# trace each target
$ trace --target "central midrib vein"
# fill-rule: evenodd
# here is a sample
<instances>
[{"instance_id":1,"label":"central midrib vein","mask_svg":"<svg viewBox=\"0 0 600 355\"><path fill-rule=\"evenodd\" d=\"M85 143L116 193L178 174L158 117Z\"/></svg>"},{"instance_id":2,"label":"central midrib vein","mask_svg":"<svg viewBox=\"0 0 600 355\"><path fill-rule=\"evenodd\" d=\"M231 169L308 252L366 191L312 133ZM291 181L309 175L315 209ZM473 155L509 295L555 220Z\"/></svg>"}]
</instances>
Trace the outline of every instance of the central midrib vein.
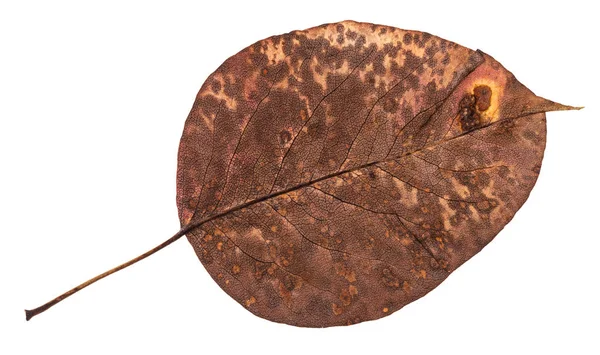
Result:
<instances>
[{"instance_id":1,"label":"central midrib vein","mask_svg":"<svg viewBox=\"0 0 600 355\"><path fill-rule=\"evenodd\" d=\"M416 154L425 150L468 135L472 133L495 125L501 122L512 119L516 119L532 115L532 112L525 115L500 119L491 123L457 135L445 140L438 141L434 143L427 145L413 151L407 152L397 157L371 162L347 169L328 174L316 179L312 180L296 185L290 187L241 204L230 208L224 211L203 219L197 222L191 221L187 224L183 226L178 234L186 234L203 225L204 224L228 215L232 213L254 205L277 197L315 184L322 181L346 174L373 166L379 164L402 159L408 156Z\"/></svg>"}]
</instances>

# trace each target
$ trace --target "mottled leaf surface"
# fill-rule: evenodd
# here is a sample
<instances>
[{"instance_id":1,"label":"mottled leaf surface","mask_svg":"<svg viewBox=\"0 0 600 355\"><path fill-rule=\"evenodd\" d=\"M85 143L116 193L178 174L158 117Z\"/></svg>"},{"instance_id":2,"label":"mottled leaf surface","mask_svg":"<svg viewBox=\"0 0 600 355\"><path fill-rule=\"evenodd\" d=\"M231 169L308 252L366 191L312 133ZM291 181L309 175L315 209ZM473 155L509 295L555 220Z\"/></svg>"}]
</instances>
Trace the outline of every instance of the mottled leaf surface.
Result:
<instances>
[{"instance_id":1,"label":"mottled leaf surface","mask_svg":"<svg viewBox=\"0 0 600 355\"><path fill-rule=\"evenodd\" d=\"M268 38L251 45L224 62L202 85L187 121L181 140L177 181L177 202L182 226L203 223L186 235L204 266L222 289L252 313L267 319L299 326L320 327L351 324L387 316L432 290L459 266L483 248L507 224L527 198L540 171L546 136L545 112L562 106L533 95L493 58L429 34L383 26L345 21Z\"/></svg>"}]
</instances>

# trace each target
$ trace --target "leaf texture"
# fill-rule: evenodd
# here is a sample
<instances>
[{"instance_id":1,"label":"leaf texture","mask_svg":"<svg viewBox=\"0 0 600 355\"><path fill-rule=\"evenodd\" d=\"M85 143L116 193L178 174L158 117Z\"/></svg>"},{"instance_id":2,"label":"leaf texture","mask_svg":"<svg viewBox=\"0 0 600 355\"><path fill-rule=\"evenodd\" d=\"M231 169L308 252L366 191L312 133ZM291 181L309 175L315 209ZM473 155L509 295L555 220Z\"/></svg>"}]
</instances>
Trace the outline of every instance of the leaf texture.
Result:
<instances>
[{"instance_id":1,"label":"leaf texture","mask_svg":"<svg viewBox=\"0 0 600 355\"><path fill-rule=\"evenodd\" d=\"M203 265L221 288L249 311L268 320L306 327L323 327L352 324L387 316L435 288L453 271L491 241L526 200L539 174L545 145L546 127L544 112L569 108L535 96L490 56L429 34L370 24L347 21L271 37L255 43L225 61L202 85L185 125L179 150L177 180L177 201L181 225L201 224L186 235Z\"/></svg>"}]
</instances>

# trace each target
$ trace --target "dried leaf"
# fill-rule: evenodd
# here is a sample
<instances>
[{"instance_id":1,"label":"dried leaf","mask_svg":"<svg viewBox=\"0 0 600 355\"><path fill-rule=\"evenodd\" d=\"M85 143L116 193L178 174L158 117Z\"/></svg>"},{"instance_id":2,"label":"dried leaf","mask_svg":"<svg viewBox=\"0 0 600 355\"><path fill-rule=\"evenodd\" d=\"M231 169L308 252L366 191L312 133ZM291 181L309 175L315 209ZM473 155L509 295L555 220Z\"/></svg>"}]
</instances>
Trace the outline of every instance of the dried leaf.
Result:
<instances>
[{"instance_id":1,"label":"dried leaf","mask_svg":"<svg viewBox=\"0 0 600 355\"><path fill-rule=\"evenodd\" d=\"M186 235L206 269L223 290L254 314L273 321L312 328L351 324L387 316L435 288L453 271L491 241L526 200L539 174L546 139L545 111L575 109L537 97L489 55L474 51L429 34L370 24L346 21L272 37L255 43L224 62L204 83L186 122L180 146L177 179L177 201L182 229L168 241L139 257L79 286L27 315L28 319L87 285L144 258Z\"/></svg>"}]
</instances>

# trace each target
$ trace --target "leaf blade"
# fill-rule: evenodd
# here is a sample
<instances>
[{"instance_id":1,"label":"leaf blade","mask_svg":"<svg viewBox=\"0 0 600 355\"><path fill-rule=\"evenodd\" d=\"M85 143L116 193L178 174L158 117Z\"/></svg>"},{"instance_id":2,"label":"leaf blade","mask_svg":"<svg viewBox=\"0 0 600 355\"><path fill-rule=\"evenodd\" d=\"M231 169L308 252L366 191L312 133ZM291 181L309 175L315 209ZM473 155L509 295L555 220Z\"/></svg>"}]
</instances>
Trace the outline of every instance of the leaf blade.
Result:
<instances>
[{"instance_id":1,"label":"leaf blade","mask_svg":"<svg viewBox=\"0 0 600 355\"><path fill-rule=\"evenodd\" d=\"M188 239L214 280L237 301L261 317L294 325L317 327L347 324L380 318L425 295L485 245L498 233L525 201L538 175L545 143L545 110L570 108L540 100L491 57L427 34L353 22L342 22L261 40L227 60L203 85L186 124L180 148L178 175L178 205L183 226L208 218L212 224L187 235ZM209 150L223 152L207 166L201 158ZM215 110L227 105L226 117L217 122ZM209 130L216 145L206 147ZM198 171L208 172L209 180L198 178ZM486 168L498 167L498 174L488 174Z\"/></svg>"}]
</instances>

